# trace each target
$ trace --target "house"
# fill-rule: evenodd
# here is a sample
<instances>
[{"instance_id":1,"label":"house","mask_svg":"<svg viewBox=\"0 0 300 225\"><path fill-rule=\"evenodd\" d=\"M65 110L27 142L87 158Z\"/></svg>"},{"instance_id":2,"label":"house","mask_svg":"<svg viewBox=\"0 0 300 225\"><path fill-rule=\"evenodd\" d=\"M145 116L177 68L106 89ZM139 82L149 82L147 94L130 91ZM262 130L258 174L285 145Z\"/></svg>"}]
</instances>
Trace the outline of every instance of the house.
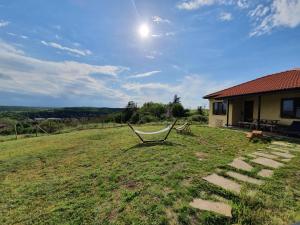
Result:
<instances>
[{"instance_id":1,"label":"house","mask_svg":"<svg viewBox=\"0 0 300 225\"><path fill-rule=\"evenodd\" d=\"M262 120L274 121L280 125L291 125L295 121L300 121L300 68L282 72L269 75L247 82L204 96L204 98L209 100L209 126L215 127L228 126L235 126L241 123L256 121L260 124Z\"/></svg>"}]
</instances>

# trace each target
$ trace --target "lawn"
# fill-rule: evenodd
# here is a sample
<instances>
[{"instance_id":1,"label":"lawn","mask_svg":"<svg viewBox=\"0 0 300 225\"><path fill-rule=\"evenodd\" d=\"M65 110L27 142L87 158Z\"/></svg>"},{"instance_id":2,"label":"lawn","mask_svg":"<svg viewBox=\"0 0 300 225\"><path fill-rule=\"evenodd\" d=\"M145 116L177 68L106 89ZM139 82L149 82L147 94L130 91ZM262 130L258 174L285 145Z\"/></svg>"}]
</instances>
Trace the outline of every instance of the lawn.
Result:
<instances>
[{"instance_id":1,"label":"lawn","mask_svg":"<svg viewBox=\"0 0 300 225\"><path fill-rule=\"evenodd\" d=\"M136 137L128 127L84 130L49 136L0 142L0 224L135 224L139 225L146 224L261 224L284 225L300 219L300 159L299 155L284 167L276 170L274 176L250 195L243 194L238 196L210 185L200 178L214 172L221 173L233 159L239 156L244 156L261 148L265 148L268 144L260 142L256 143L249 142L241 132L196 126L192 126L193 135L182 135L172 132L167 143L158 145L141 145ZM227 199L233 206L233 218L229 219L213 213L200 211L189 206L190 201L198 197L209 199ZM147 130L158 130L160 126L145 126L138 129ZM243 188L245 194L254 188L250 185ZM199 160L195 154L200 152L204 160Z\"/></svg>"}]
</instances>

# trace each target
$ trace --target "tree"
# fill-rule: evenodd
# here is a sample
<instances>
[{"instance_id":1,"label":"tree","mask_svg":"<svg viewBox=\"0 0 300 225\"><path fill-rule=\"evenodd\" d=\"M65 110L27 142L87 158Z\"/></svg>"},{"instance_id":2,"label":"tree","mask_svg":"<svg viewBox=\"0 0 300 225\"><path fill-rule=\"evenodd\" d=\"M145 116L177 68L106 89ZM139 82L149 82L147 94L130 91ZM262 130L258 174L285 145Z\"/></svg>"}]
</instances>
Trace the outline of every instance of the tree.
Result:
<instances>
[{"instance_id":1,"label":"tree","mask_svg":"<svg viewBox=\"0 0 300 225\"><path fill-rule=\"evenodd\" d=\"M202 107L203 106L199 106L197 109L198 114L200 115L204 115L204 111Z\"/></svg>"},{"instance_id":2,"label":"tree","mask_svg":"<svg viewBox=\"0 0 300 225\"><path fill-rule=\"evenodd\" d=\"M131 119L132 115L136 112L138 108L137 109L137 104L133 101L129 101L127 105L123 111L122 114L122 122L127 122Z\"/></svg>"},{"instance_id":3,"label":"tree","mask_svg":"<svg viewBox=\"0 0 300 225\"><path fill-rule=\"evenodd\" d=\"M180 97L176 94L174 95L173 104L181 103L180 102Z\"/></svg>"},{"instance_id":4,"label":"tree","mask_svg":"<svg viewBox=\"0 0 300 225\"><path fill-rule=\"evenodd\" d=\"M144 103L144 105L140 108L139 112L144 115L150 115L156 117L160 119L165 115L166 111L166 106L160 103L146 102L148 103Z\"/></svg>"},{"instance_id":5,"label":"tree","mask_svg":"<svg viewBox=\"0 0 300 225\"><path fill-rule=\"evenodd\" d=\"M185 115L185 110L181 103L174 103L176 104L172 104L172 113L173 117L184 117Z\"/></svg>"}]
</instances>

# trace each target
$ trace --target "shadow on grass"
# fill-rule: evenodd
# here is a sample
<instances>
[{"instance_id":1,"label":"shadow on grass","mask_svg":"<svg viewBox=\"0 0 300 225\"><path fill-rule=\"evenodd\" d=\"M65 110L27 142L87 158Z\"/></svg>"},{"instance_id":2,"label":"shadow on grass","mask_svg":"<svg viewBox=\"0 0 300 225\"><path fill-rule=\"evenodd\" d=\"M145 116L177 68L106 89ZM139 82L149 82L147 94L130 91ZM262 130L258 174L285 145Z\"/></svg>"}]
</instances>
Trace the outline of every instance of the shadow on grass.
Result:
<instances>
[{"instance_id":1,"label":"shadow on grass","mask_svg":"<svg viewBox=\"0 0 300 225\"><path fill-rule=\"evenodd\" d=\"M159 142L143 143L139 143L129 148L124 150L125 151L127 151L133 149L148 147L159 146L186 146L182 144L181 144L168 141L164 141L166 142Z\"/></svg>"}]
</instances>

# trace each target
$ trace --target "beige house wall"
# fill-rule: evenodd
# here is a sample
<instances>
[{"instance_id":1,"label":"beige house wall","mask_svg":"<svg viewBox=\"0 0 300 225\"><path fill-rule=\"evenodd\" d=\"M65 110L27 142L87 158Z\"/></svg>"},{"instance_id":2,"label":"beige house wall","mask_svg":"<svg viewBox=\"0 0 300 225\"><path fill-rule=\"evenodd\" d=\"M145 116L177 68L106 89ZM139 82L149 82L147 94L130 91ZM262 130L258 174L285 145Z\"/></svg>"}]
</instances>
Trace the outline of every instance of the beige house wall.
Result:
<instances>
[{"instance_id":1,"label":"beige house wall","mask_svg":"<svg viewBox=\"0 0 300 225\"><path fill-rule=\"evenodd\" d=\"M300 97L300 91L294 91L292 92L280 93L266 94L261 96L261 117L260 115L261 120L265 119L266 120L279 120L279 124L284 125L290 125L294 121L300 121L300 119L295 119L281 118L281 100L285 98L293 98ZM243 121L244 117L244 101L254 101L253 119L257 119L258 115L258 96L252 96L250 97L243 97L235 98L230 100L229 109L229 125L237 125L238 121ZM213 103L223 101L221 100L209 99L209 126L215 127L226 126L227 120L227 115L213 115Z\"/></svg>"},{"instance_id":2,"label":"beige house wall","mask_svg":"<svg viewBox=\"0 0 300 225\"><path fill-rule=\"evenodd\" d=\"M213 112L213 103L216 102L221 102L213 99L210 99L209 102L209 126L214 127L221 127L226 125L227 117L226 115L214 115Z\"/></svg>"}]
</instances>

